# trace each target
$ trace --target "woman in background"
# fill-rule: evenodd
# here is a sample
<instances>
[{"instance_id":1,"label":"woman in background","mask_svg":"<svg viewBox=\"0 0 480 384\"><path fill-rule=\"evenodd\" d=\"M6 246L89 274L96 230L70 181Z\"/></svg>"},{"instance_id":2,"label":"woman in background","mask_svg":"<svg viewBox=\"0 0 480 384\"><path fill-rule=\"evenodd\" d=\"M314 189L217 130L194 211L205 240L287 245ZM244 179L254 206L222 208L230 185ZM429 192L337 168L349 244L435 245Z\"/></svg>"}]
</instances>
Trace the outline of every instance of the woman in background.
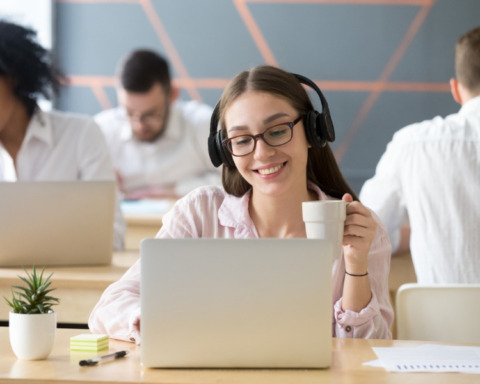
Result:
<instances>
[{"instance_id":1,"label":"woman in background","mask_svg":"<svg viewBox=\"0 0 480 384\"><path fill-rule=\"evenodd\" d=\"M329 145L320 137L315 119L326 117L313 110L313 105L297 76L274 67L262 66L238 74L226 88L212 119L212 133L209 139L210 155L214 164L223 163L223 188L211 186L196 189L178 202L163 218L163 226L156 237L165 238L207 237L212 238L305 238L306 234L302 214L302 201L341 199L348 202L343 241L343 256L333 264L333 337L391 338L390 326L393 320L393 311L389 302L388 281L390 262L390 243L384 228L370 211L361 204L342 176ZM92 332L107 333L111 337L140 343L140 260L120 280L107 288L90 316L89 325ZM217 121L220 125L220 132L216 133Z\"/></svg>"},{"instance_id":2,"label":"woman in background","mask_svg":"<svg viewBox=\"0 0 480 384\"><path fill-rule=\"evenodd\" d=\"M50 112L43 111L38 104L38 99L42 96L48 100L59 91L61 75L57 68L53 65L49 52L36 42L36 32L32 30L0 19L0 182L63 180L116 180L104 137L93 119L54 111ZM124 246L124 239L126 228L118 198L115 217L113 246L115 250L122 250Z\"/></svg>"}]
</instances>

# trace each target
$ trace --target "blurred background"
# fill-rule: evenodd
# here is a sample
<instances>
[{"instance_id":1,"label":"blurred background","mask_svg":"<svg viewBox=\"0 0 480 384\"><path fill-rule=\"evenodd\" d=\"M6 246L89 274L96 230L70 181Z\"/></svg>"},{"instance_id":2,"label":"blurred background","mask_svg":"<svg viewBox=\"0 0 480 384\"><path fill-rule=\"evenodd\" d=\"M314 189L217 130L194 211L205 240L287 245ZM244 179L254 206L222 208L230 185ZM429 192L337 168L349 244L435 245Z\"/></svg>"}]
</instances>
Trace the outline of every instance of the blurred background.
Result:
<instances>
[{"instance_id":1,"label":"blurred background","mask_svg":"<svg viewBox=\"0 0 480 384\"><path fill-rule=\"evenodd\" d=\"M115 71L118 61L130 51L139 47L156 49L169 59L174 79L182 89L182 98L199 100L214 106L228 80L239 72L260 64L272 64L308 77L317 83L327 98L338 138L332 146L343 173L357 193L365 180L373 175L376 164L395 131L408 124L457 111L459 107L450 96L448 81L454 74L454 45L459 36L480 23L480 0L184 0L1 0L0 15L18 17L39 27L46 44L51 44L61 68L70 80L53 106L61 110L91 115L117 104L115 93ZM311 94L317 109L321 108L318 98Z\"/></svg>"}]
</instances>

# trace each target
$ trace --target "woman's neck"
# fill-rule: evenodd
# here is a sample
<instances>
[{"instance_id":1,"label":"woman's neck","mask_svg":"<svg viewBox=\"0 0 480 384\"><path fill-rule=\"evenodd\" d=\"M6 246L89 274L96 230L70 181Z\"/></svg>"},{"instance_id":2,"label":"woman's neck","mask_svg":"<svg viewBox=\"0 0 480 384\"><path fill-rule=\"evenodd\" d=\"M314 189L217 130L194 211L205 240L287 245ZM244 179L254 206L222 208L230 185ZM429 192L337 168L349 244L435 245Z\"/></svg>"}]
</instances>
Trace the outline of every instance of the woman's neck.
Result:
<instances>
[{"instance_id":1,"label":"woman's neck","mask_svg":"<svg viewBox=\"0 0 480 384\"><path fill-rule=\"evenodd\" d=\"M6 121L0 132L0 140L3 146L15 162L19 150L25 137L30 120L30 116L28 115L26 107L19 100L15 105L10 116Z\"/></svg>"},{"instance_id":2,"label":"woman's neck","mask_svg":"<svg viewBox=\"0 0 480 384\"><path fill-rule=\"evenodd\" d=\"M265 196L252 191L249 207L249 212L257 230L259 237L264 238L302 238L306 237L305 227L302 216L302 201L310 201L318 199L315 193L309 190L305 187L305 189L296 193L290 193L280 196Z\"/></svg>"}]
</instances>

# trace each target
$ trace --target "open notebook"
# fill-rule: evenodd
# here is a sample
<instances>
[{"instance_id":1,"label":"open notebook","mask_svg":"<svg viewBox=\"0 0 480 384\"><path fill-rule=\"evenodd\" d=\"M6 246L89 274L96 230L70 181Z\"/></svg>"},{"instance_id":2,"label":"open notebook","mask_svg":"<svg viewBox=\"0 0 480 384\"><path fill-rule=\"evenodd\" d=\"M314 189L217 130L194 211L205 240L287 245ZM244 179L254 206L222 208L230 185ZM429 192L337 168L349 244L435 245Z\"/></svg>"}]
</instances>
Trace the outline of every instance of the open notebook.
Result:
<instances>
[{"instance_id":1,"label":"open notebook","mask_svg":"<svg viewBox=\"0 0 480 384\"><path fill-rule=\"evenodd\" d=\"M332 286L331 277L333 254L333 245L326 240L300 239L144 239L141 244L141 362L147 367L254 368L321 368L330 366L332 338Z\"/></svg>"},{"instance_id":2,"label":"open notebook","mask_svg":"<svg viewBox=\"0 0 480 384\"><path fill-rule=\"evenodd\" d=\"M0 267L19 266L30 267L34 264L38 266L49 265L84 265L107 264L111 262L113 250L113 229L115 205L115 181L37 181L35 182L0 182Z\"/></svg>"}]
</instances>

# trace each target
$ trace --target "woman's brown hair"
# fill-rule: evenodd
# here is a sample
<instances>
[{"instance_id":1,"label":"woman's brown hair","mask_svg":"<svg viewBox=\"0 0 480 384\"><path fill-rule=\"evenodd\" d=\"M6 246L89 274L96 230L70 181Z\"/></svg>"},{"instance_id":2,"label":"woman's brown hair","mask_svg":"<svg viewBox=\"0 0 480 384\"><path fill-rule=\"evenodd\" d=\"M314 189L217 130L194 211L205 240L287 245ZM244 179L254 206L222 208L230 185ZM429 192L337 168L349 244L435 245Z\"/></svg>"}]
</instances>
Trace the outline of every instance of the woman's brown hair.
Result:
<instances>
[{"instance_id":1,"label":"woman's brown hair","mask_svg":"<svg viewBox=\"0 0 480 384\"><path fill-rule=\"evenodd\" d=\"M225 122L225 113L228 108L239 96L248 91L256 91L268 93L283 98L303 116L309 111L315 109L306 91L294 75L276 67L270 66L258 66L249 71L242 72L233 78L224 91L219 104L219 120L223 136L227 137ZM356 193L352 190L344 178L328 143L324 148L309 148L307 167L307 179L319 186L322 191L333 197L341 199L344 193L350 193L354 199L358 200ZM238 197L244 195L252 186L244 179L235 167L228 167L224 165L222 172L222 180L223 186L227 193L234 195Z\"/></svg>"}]
</instances>

